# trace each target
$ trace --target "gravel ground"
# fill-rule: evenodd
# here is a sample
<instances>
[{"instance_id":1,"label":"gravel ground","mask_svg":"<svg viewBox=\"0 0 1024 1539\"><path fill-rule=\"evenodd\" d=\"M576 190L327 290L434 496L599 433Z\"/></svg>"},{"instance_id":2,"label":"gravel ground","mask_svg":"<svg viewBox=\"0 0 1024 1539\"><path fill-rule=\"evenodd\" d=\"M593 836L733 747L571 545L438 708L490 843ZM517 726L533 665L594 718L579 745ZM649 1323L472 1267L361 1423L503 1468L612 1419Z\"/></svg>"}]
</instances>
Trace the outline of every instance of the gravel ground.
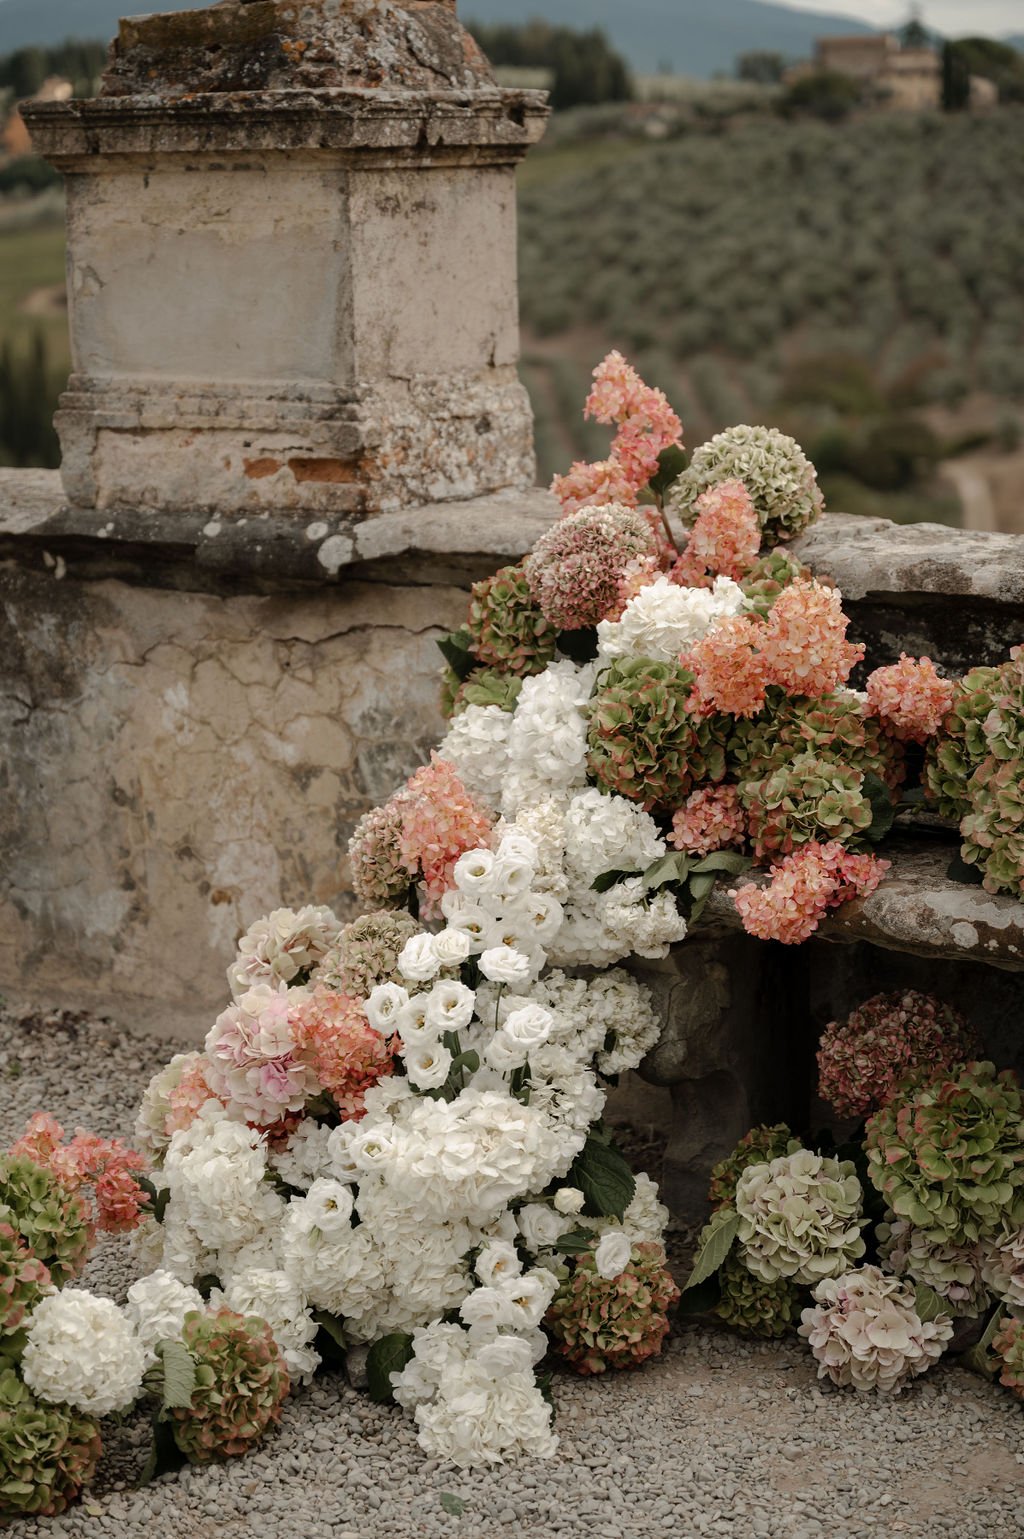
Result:
<instances>
[{"instance_id":1,"label":"gravel ground","mask_svg":"<svg viewBox=\"0 0 1024 1539\"><path fill-rule=\"evenodd\" d=\"M367 1402L337 1376L325 1376L287 1405L280 1431L252 1456L223 1467L186 1471L144 1489L130 1489L149 1441L144 1420L105 1426L106 1458L83 1504L57 1520L19 1523L14 1532L26 1539L46 1536L225 1539L422 1539L437 1535L477 1539L503 1532L578 1539L645 1539L649 1536L731 1535L736 1539L861 1539L954 1534L960 1539L1017 1539L1024 1531L1020 1494L1024 1465L1022 1409L1010 1396L960 1369L942 1367L893 1403L819 1388L810 1356L798 1344L764 1345L687 1325L662 1358L639 1373L586 1381L559 1374L554 1387L561 1446L555 1458L465 1474L423 1457L408 1416ZM80 1122L103 1135L130 1135L138 1091L174 1047L83 1016L0 1013L0 1143L12 1139L32 1110L45 1106L72 1128ZM119 1299L134 1275L126 1241L106 1241L97 1248L85 1280ZM636 1147L653 1175L657 1151L649 1138Z\"/></svg>"}]
</instances>

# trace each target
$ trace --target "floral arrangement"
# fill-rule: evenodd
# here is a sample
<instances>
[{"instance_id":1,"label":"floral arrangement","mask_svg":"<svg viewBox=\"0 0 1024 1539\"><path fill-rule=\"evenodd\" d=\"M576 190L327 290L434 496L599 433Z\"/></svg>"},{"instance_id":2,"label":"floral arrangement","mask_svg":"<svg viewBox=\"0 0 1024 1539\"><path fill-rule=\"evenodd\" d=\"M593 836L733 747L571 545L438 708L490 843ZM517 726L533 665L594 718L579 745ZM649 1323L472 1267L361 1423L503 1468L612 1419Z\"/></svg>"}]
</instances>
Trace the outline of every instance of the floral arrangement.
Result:
<instances>
[{"instance_id":1,"label":"floral arrangement","mask_svg":"<svg viewBox=\"0 0 1024 1539\"><path fill-rule=\"evenodd\" d=\"M993 890L1022 892L1024 656L948 681L923 657L875 670L860 693L849 682L862 657L837 590L783 548L823 512L813 467L793 440L769 428L735 427L686 457L678 416L616 353L596 370L585 413L617 429L606 461L575 465L553 485L564 512L525 558L473 587L465 626L443 640L446 734L428 763L358 824L349 847L353 890L366 911L346 925L324 906L277 910L248 929L227 972L231 997L199 1051L177 1055L151 1082L138 1115L135 1152L37 1117L0 1164L0 1443L5 1455L0 1514L58 1512L90 1480L100 1449L98 1419L146 1400L154 1412L153 1470L238 1456L273 1429L285 1398L341 1354L364 1350L370 1394L410 1412L425 1452L465 1468L556 1448L545 1359L591 1374L638 1365L661 1350L679 1294L665 1263L665 1210L652 1180L630 1170L601 1120L608 1085L655 1046L660 1023L647 991L616 964L632 956L661 958L694 927L716 881L763 868L729 894L750 934L798 945L831 909L874 892L888 866L875 852L916 773L941 813L960 819L964 855ZM873 1114L850 1148L805 1144L786 1127L755 1129L712 1175L713 1215L685 1294L732 1326L769 1337L799 1326L824 1374L839 1384L897 1393L949 1345L953 1317L1024 1303L1024 1106L1014 1082L977 1061L969 1027L935 1001L881 996L821 1043L822 1088L842 1115ZM121 1306L72 1286L97 1228L132 1233L145 1273ZM1024 1348L1010 1319L987 1339L1011 1388L1024 1383Z\"/></svg>"}]
</instances>

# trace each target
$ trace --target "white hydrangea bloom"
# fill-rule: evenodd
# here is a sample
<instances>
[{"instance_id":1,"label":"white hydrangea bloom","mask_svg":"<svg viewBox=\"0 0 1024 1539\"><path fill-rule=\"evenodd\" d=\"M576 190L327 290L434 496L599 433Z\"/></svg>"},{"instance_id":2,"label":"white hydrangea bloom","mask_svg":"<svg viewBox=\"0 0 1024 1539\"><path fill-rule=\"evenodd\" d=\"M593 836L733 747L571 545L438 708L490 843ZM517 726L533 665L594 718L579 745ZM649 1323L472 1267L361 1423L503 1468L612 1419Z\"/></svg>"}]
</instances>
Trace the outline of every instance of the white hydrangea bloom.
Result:
<instances>
[{"instance_id":1,"label":"white hydrangea bloom","mask_svg":"<svg viewBox=\"0 0 1024 1539\"><path fill-rule=\"evenodd\" d=\"M22 1362L22 1374L28 1388L44 1402L69 1405L89 1414L100 1416L128 1408L140 1393L148 1355L129 1318L110 1300L77 1288L66 1288L42 1298L31 1317Z\"/></svg>"},{"instance_id":2,"label":"white hydrangea bloom","mask_svg":"<svg viewBox=\"0 0 1024 1539\"><path fill-rule=\"evenodd\" d=\"M250 1269L235 1276L226 1291L214 1290L210 1302L212 1308L226 1307L244 1315L255 1314L267 1322L280 1349L293 1382L309 1382L321 1360L311 1345L317 1332L303 1287L287 1271L274 1269Z\"/></svg>"},{"instance_id":3,"label":"white hydrangea bloom","mask_svg":"<svg viewBox=\"0 0 1024 1539\"><path fill-rule=\"evenodd\" d=\"M440 757L452 763L468 792L489 808L496 809L500 806L503 784L509 768L509 744L514 714L495 705L483 706L470 705L453 717L437 751Z\"/></svg>"},{"instance_id":4,"label":"white hydrangea bloom","mask_svg":"<svg viewBox=\"0 0 1024 1539\"><path fill-rule=\"evenodd\" d=\"M502 789L502 812L507 819L513 819L524 804L547 799L586 784L587 722L585 711L596 677L595 665L578 668L568 660L552 664L543 672L525 679L513 717L509 741L509 769Z\"/></svg>"},{"instance_id":5,"label":"white hydrangea bloom","mask_svg":"<svg viewBox=\"0 0 1024 1539\"><path fill-rule=\"evenodd\" d=\"M589 788L571 798L565 813L565 860L571 882L586 891L596 878L610 871L642 872L654 861L667 852L667 846L651 816L636 803L615 794L606 795L595 788Z\"/></svg>"},{"instance_id":6,"label":"white hydrangea bloom","mask_svg":"<svg viewBox=\"0 0 1024 1539\"><path fill-rule=\"evenodd\" d=\"M257 984L290 984L300 973L310 971L339 939L343 925L327 906L308 905L296 911L283 908L255 921L239 942L237 959L228 967L227 976L232 995L237 999Z\"/></svg>"},{"instance_id":7,"label":"white hydrangea bloom","mask_svg":"<svg viewBox=\"0 0 1024 1539\"><path fill-rule=\"evenodd\" d=\"M738 584L726 577L717 577L711 589L681 587L664 574L660 575L629 600L620 619L616 621L602 620L597 627L599 659L604 664L621 657L643 657L662 662L676 662L680 654L699 640L721 619L743 612L747 605L746 597Z\"/></svg>"},{"instance_id":8,"label":"white hydrangea bloom","mask_svg":"<svg viewBox=\"0 0 1024 1539\"><path fill-rule=\"evenodd\" d=\"M302 1120L283 1146L268 1149L268 1163L289 1186L306 1191L318 1178L330 1173L331 1163L329 1149L330 1127L307 1117Z\"/></svg>"},{"instance_id":9,"label":"white hydrangea bloom","mask_svg":"<svg viewBox=\"0 0 1024 1539\"><path fill-rule=\"evenodd\" d=\"M842 1162L801 1149L772 1161L747 1167L738 1180L735 1202L740 1221L738 1235L746 1266L768 1284L785 1277L810 1286L824 1278L839 1276L864 1254L862 1203L863 1192L852 1162Z\"/></svg>"},{"instance_id":10,"label":"white hydrangea bloom","mask_svg":"<svg viewBox=\"0 0 1024 1539\"><path fill-rule=\"evenodd\" d=\"M176 1340L180 1337L186 1314L205 1309L204 1301L197 1290L163 1269L158 1269L132 1284L128 1290L125 1313L134 1326L139 1339L152 1361L156 1359L152 1349L163 1339Z\"/></svg>"},{"instance_id":11,"label":"white hydrangea bloom","mask_svg":"<svg viewBox=\"0 0 1024 1539\"><path fill-rule=\"evenodd\" d=\"M842 1386L889 1395L900 1393L912 1379L926 1371L938 1360L954 1332L951 1318L944 1314L924 1324L916 1312L914 1291L897 1278L887 1276L877 1267L869 1265L820 1282L813 1291L814 1307L803 1310L800 1334L805 1337L818 1364L818 1375Z\"/></svg>"}]
</instances>

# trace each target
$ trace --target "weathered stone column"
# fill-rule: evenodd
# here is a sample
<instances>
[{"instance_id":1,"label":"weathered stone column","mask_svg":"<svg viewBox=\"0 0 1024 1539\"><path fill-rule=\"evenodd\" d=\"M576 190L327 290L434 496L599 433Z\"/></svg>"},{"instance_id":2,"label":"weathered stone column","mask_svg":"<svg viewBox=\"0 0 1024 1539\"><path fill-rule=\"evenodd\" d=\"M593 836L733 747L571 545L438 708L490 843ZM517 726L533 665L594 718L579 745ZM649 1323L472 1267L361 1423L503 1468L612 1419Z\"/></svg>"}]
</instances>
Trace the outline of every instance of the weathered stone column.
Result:
<instances>
[{"instance_id":1,"label":"weathered stone column","mask_svg":"<svg viewBox=\"0 0 1024 1539\"><path fill-rule=\"evenodd\" d=\"M544 129L544 93L501 90L448 0L226 0L210 9L124 20L99 99L34 105L25 110L36 148L66 176L72 375L58 415L64 486L72 505L93 509L363 515L533 484L532 412L515 370L518 353L514 166Z\"/></svg>"}]
</instances>

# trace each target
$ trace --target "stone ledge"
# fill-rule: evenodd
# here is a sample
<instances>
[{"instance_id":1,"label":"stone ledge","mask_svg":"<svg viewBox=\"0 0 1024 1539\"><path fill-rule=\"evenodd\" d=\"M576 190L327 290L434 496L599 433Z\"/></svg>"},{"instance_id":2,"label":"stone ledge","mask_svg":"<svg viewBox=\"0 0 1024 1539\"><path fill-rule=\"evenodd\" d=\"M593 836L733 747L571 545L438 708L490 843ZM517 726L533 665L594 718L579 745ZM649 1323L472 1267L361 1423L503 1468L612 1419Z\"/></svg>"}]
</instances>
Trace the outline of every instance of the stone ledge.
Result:
<instances>
[{"instance_id":1,"label":"stone ledge","mask_svg":"<svg viewBox=\"0 0 1024 1539\"><path fill-rule=\"evenodd\" d=\"M989 895L980 887L950 880L945 873L958 847L954 839L946 843L906 833L886 844L880 852L893 867L874 895L843 906L823 922L816 933L823 940L835 942L865 942L882 948L937 959L973 961L1013 971L1024 971L1024 904L1010 897ZM706 915L716 928L741 929L740 920L725 888L718 887L709 901ZM752 878L761 886L768 880L763 872Z\"/></svg>"},{"instance_id":2,"label":"stone ledge","mask_svg":"<svg viewBox=\"0 0 1024 1539\"><path fill-rule=\"evenodd\" d=\"M788 548L809 565L832 576L850 602L883 595L908 594L952 596L991 600L1001 604L1024 604L1024 535L961 530L928 523L897 525L886 520L834 513L828 514Z\"/></svg>"}]
</instances>

